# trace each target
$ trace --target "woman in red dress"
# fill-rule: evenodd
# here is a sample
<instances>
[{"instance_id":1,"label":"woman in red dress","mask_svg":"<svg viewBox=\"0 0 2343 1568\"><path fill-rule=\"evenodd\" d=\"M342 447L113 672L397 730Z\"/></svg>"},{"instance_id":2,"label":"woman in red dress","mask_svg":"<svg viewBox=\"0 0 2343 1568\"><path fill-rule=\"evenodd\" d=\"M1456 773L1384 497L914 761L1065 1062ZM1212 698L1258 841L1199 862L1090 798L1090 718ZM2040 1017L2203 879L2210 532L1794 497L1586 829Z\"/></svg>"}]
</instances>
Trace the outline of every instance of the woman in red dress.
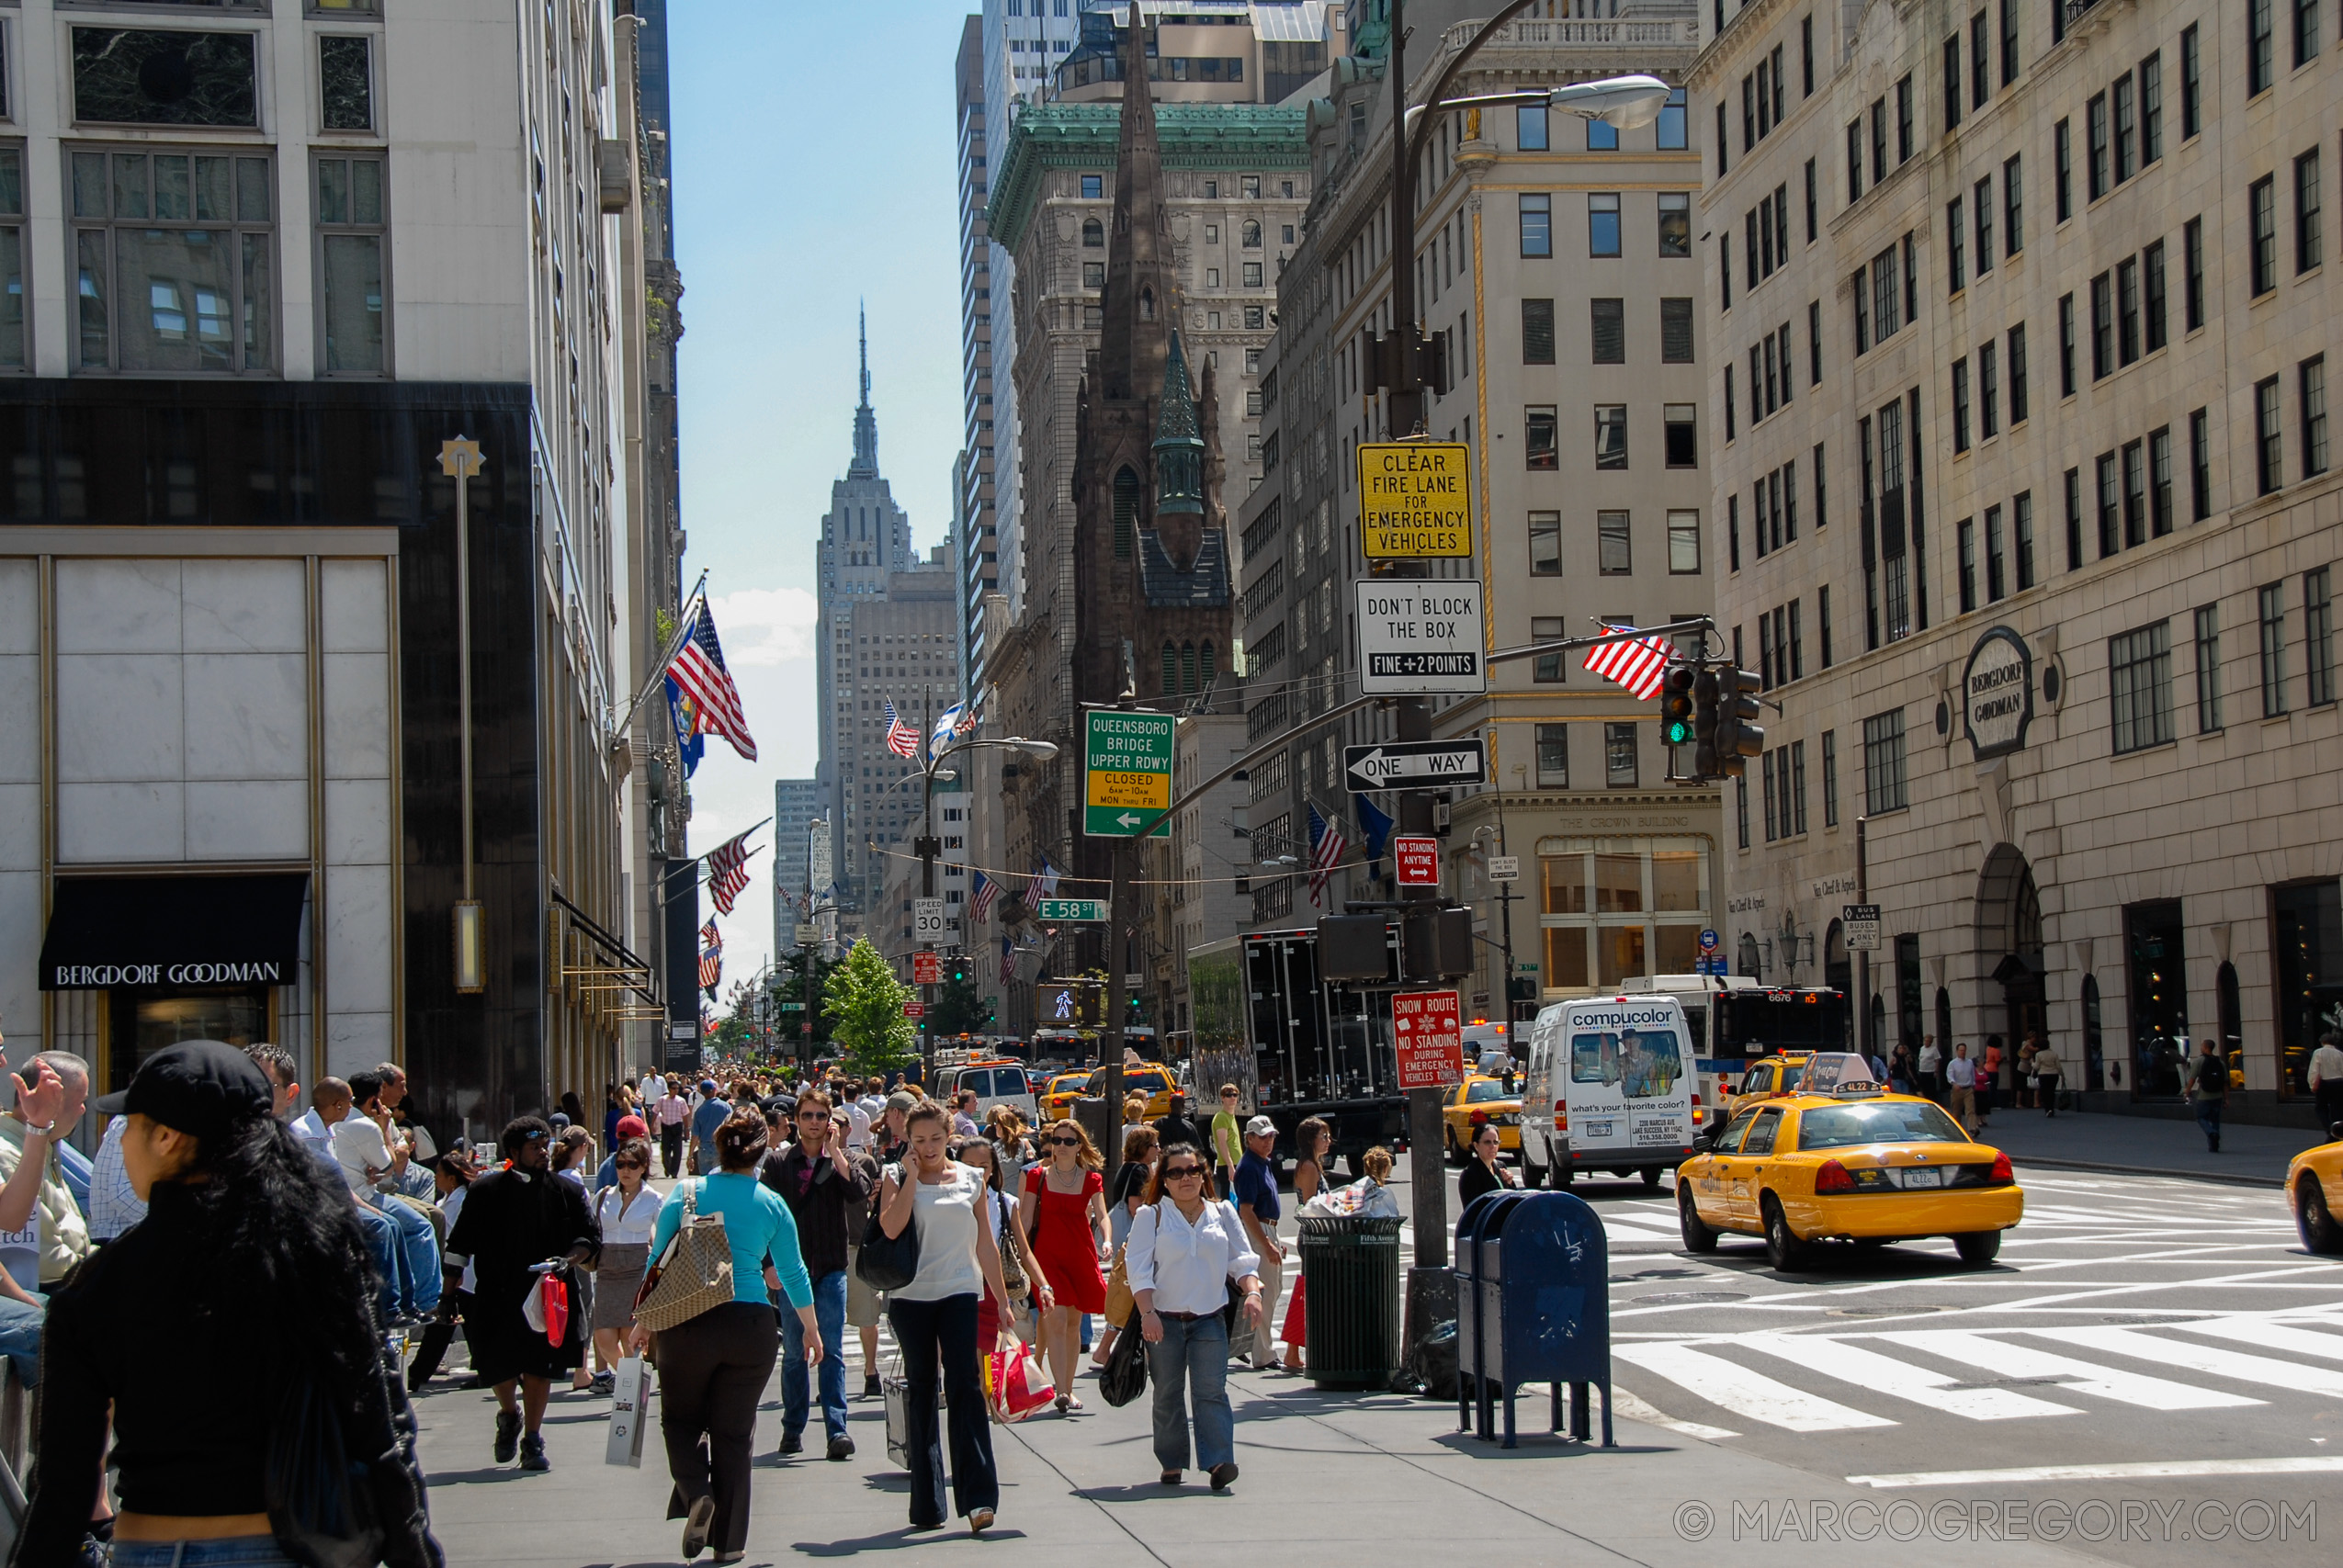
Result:
<instances>
[{"instance_id":1,"label":"woman in red dress","mask_svg":"<svg viewBox=\"0 0 2343 1568\"><path fill-rule=\"evenodd\" d=\"M1039 1314L1041 1343L1050 1364L1058 1391L1056 1404L1060 1414L1083 1408L1071 1391L1080 1354L1081 1315L1104 1312L1107 1292L1099 1261L1106 1252L1107 1219L1100 1157L1081 1126L1070 1118L1051 1123L1044 1144L1044 1162L1026 1172L1020 1213L1033 1252L1052 1291L1054 1306Z\"/></svg>"}]
</instances>

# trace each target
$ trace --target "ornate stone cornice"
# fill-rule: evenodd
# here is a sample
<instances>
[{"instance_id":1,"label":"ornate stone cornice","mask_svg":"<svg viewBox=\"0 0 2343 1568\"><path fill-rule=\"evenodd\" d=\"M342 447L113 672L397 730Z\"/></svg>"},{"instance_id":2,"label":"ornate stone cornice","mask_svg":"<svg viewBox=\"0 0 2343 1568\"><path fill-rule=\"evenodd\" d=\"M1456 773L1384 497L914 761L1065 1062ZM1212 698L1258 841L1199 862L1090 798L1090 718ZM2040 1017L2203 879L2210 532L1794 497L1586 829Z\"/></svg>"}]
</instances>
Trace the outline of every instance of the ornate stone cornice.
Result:
<instances>
[{"instance_id":1,"label":"ornate stone cornice","mask_svg":"<svg viewBox=\"0 0 2343 1568\"><path fill-rule=\"evenodd\" d=\"M992 196L985 215L990 236L1013 253L1040 201L1046 174L1052 170L1113 171L1116 159L1121 111L1117 103L1056 103L1032 106L1020 114L994 171ZM1299 106L1158 103L1156 108L1161 166L1165 168L1257 172L1307 169L1307 110Z\"/></svg>"}]
</instances>

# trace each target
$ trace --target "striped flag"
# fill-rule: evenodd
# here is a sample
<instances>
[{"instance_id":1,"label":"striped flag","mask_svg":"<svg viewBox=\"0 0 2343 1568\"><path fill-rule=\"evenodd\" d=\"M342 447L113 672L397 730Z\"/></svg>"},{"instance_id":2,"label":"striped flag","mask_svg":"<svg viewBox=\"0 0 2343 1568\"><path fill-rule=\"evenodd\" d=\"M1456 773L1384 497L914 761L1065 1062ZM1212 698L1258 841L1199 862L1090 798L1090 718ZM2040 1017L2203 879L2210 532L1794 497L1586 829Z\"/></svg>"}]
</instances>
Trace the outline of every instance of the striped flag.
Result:
<instances>
[{"instance_id":1,"label":"striped flag","mask_svg":"<svg viewBox=\"0 0 2343 1568\"><path fill-rule=\"evenodd\" d=\"M1054 897L1059 879L1058 871L1044 857L1040 868L1035 874L1032 883L1032 892L1036 898L1048 898Z\"/></svg>"},{"instance_id":2,"label":"striped flag","mask_svg":"<svg viewBox=\"0 0 2343 1568\"><path fill-rule=\"evenodd\" d=\"M1588 651L1583 668L1620 685L1640 700L1653 700L1662 690L1667 668L1673 651L1667 639L1656 635L1595 646ZM1634 633L1635 626L1605 625L1604 633Z\"/></svg>"},{"instance_id":3,"label":"striped flag","mask_svg":"<svg viewBox=\"0 0 2343 1568\"><path fill-rule=\"evenodd\" d=\"M718 734L728 739L744 760L756 761L758 750L746 725L739 694L726 665L709 608L704 599L696 607L688 634L667 671L689 705L689 720L695 733Z\"/></svg>"},{"instance_id":4,"label":"striped flag","mask_svg":"<svg viewBox=\"0 0 2343 1568\"><path fill-rule=\"evenodd\" d=\"M946 708L936 719L930 739L931 754L940 752L958 739L973 731L976 723L971 705L963 702Z\"/></svg>"},{"instance_id":5,"label":"striped flag","mask_svg":"<svg viewBox=\"0 0 2343 1568\"><path fill-rule=\"evenodd\" d=\"M990 909L999 890L999 885L979 871L974 874L970 903L971 917L978 924L989 921Z\"/></svg>"},{"instance_id":6,"label":"striped flag","mask_svg":"<svg viewBox=\"0 0 2343 1568\"><path fill-rule=\"evenodd\" d=\"M753 852L744 847L745 832L726 841L709 853L707 859L710 897L719 914L731 914L738 896L749 884L745 863Z\"/></svg>"},{"instance_id":7,"label":"striped flag","mask_svg":"<svg viewBox=\"0 0 2343 1568\"><path fill-rule=\"evenodd\" d=\"M711 919L700 931L702 943L698 972L698 983L712 999L721 980L722 941L715 921Z\"/></svg>"},{"instance_id":8,"label":"striped flag","mask_svg":"<svg viewBox=\"0 0 2343 1568\"><path fill-rule=\"evenodd\" d=\"M1311 874L1308 889L1313 907L1320 904L1328 882L1347 847L1347 840L1338 824L1324 818L1313 804L1308 807L1307 818L1312 841Z\"/></svg>"},{"instance_id":9,"label":"striped flag","mask_svg":"<svg viewBox=\"0 0 2343 1568\"><path fill-rule=\"evenodd\" d=\"M884 716L888 722L886 743L889 752L907 759L916 758L919 746L919 735L917 729L900 716L889 698L884 701Z\"/></svg>"},{"instance_id":10,"label":"striped flag","mask_svg":"<svg viewBox=\"0 0 2343 1568\"><path fill-rule=\"evenodd\" d=\"M1002 941L1002 959L1000 972L1000 983L1006 986L1013 983L1015 976L1015 951L1013 940L1004 936Z\"/></svg>"}]
</instances>

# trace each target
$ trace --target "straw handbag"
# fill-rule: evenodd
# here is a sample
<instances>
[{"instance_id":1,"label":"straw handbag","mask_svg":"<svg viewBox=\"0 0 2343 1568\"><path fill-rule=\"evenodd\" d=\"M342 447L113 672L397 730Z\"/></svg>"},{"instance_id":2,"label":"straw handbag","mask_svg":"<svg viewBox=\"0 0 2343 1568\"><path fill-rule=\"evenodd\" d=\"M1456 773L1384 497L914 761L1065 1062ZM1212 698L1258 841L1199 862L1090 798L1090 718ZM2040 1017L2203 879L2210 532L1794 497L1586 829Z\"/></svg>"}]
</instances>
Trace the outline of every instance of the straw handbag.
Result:
<instances>
[{"instance_id":1,"label":"straw handbag","mask_svg":"<svg viewBox=\"0 0 2343 1568\"><path fill-rule=\"evenodd\" d=\"M683 1217L667 1248L647 1272L634 1306L636 1323L655 1333L667 1331L733 1299L733 1264L722 1214L696 1215L697 1183L685 1188Z\"/></svg>"}]
</instances>

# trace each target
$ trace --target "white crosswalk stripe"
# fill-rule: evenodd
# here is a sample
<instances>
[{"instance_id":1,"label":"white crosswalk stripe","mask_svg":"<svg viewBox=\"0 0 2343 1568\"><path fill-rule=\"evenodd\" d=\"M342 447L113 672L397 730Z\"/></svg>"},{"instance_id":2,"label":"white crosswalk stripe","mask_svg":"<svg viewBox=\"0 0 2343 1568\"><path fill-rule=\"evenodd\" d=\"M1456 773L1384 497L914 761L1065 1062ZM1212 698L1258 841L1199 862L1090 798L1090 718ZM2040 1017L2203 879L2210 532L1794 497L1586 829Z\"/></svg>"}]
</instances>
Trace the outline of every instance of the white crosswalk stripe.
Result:
<instances>
[{"instance_id":1,"label":"white crosswalk stripe","mask_svg":"<svg viewBox=\"0 0 2343 1568\"><path fill-rule=\"evenodd\" d=\"M1879 1339L1941 1357L1969 1368L1991 1368L2010 1378L2054 1378L2065 1381L2064 1392L2084 1393L2123 1404L2168 1411L2259 1404L2263 1401L2120 1370L2043 1351L2005 1339L1961 1330L1914 1330L1881 1334Z\"/></svg>"},{"instance_id":2,"label":"white crosswalk stripe","mask_svg":"<svg viewBox=\"0 0 2343 1568\"><path fill-rule=\"evenodd\" d=\"M2157 1337L2122 1327L2084 1327L2027 1330L2031 1336L2156 1362L2167 1367L2187 1368L2233 1381L2343 1397L2343 1371Z\"/></svg>"},{"instance_id":3,"label":"white crosswalk stripe","mask_svg":"<svg viewBox=\"0 0 2343 1568\"><path fill-rule=\"evenodd\" d=\"M2315 1330L2260 1321L2226 1318L2173 1324L2173 1327L2188 1332L2236 1340L2264 1349L2287 1351L2333 1359L2343 1359L2343 1335L2322 1333Z\"/></svg>"},{"instance_id":4,"label":"white crosswalk stripe","mask_svg":"<svg viewBox=\"0 0 2343 1568\"><path fill-rule=\"evenodd\" d=\"M1747 1419L1798 1432L1816 1432L1895 1426L1897 1422L1843 1405L1751 1371L1724 1358L1683 1345L1661 1343L1613 1345L1613 1356L1654 1372L1691 1391L1717 1406Z\"/></svg>"},{"instance_id":5,"label":"white crosswalk stripe","mask_svg":"<svg viewBox=\"0 0 2343 1568\"><path fill-rule=\"evenodd\" d=\"M1890 1357L1851 1341L1817 1336L1744 1335L1739 1343L1835 1379L1974 1420L1999 1420L2079 1413L2077 1408L2001 1388L1962 1388L1953 1376Z\"/></svg>"}]
</instances>

